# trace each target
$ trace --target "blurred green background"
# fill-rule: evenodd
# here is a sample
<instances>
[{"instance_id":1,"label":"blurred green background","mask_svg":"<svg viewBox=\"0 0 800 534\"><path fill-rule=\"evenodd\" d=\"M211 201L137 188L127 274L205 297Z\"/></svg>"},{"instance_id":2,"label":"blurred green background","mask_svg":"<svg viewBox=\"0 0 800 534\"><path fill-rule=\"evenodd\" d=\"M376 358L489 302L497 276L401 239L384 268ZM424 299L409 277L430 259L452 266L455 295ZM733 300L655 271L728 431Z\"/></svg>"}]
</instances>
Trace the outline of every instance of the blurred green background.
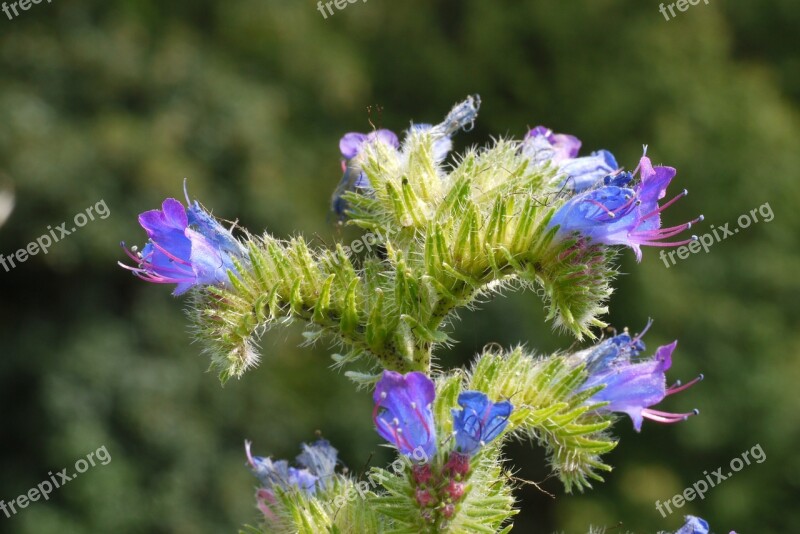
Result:
<instances>
[{"instance_id":1,"label":"blurred green background","mask_svg":"<svg viewBox=\"0 0 800 534\"><path fill-rule=\"evenodd\" d=\"M171 297L168 288L141 283L114 264L124 258L118 242L143 243L136 215L172 195L182 199L181 181L188 176L190 192L219 216L280 236L302 233L322 244L349 237L332 226L327 214L330 193L340 177L338 139L344 132L381 126L400 131L411 121L436 122L466 94L479 93L484 103L475 130L456 139L458 149L540 124L580 136L586 149L608 148L624 166L634 167L645 142L654 161L680 169L672 190L692 193L666 213L671 225L704 213L700 234L769 202L775 220L759 223L667 269L651 248L640 265L625 251L608 321L637 331L652 317L649 347L680 338L671 379L705 373L706 382L662 404L665 410L702 409L702 415L674 427L647 423L637 435L626 418L614 427L622 442L609 458L616 469L594 491L570 497L548 473L540 451L524 443L508 449L520 477L540 483L555 499L529 485L520 490L519 532L585 532L589 524L619 527L614 532L676 529L684 512L705 516L716 532L800 533L800 457L795 453L800 434L800 282L800 175L800 62L798 36L800 5L794 0L711 0L665 21L655 1L579 0L569 2L370 0L323 18L312 1L58 1L33 5L12 21L0 14L0 187L13 187L18 205L0 232L0 253L7 255L103 199L111 212L9 272L0 271L2 347L0 362L0 498L8 501L104 444L113 458L9 519L0 515L0 531L19 533L223 533L258 520L252 498L255 481L244 466L243 439L254 439L256 454L290 458L319 431L340 449L343 463L356 473L390 458L371 427L369 396L329 369L328 347L302 348L299 327L270 332L264 339L262 365L242 379L221 387L189 333L182 300ZM544 324L540 297L529 292L496 299L478 311L463 314L453 329L459 344L442 355L442 366L461 365L488 342L523 343L544 353L573 343ZM654 506L759 443L768 460L753 464L664 520Z\"/></svg>"}]
</instances>

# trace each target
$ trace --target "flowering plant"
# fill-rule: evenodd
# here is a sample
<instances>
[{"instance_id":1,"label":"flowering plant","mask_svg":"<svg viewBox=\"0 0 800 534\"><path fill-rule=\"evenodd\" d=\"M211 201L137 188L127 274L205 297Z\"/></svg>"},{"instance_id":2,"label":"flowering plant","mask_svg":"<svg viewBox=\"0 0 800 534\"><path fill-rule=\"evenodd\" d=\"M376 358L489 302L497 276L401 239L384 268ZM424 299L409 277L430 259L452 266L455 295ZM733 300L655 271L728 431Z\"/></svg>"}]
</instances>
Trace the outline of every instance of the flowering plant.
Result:
<instances>
[{"instance_id":1,"label":"flowering plant","mask_svg":"<svg viewBox=\"0 0 800 534\"><path fill-rule=\"evenodd\" d=\"M341 247L314 250L302 236L283 241L269 234L235 236L196 202L165 199L162 209L143 213L139 219L150 240L142 250L126 248L135 265L125 266L145 281L176 284L175 295L190 291L194 328L222 381L240 376L258 363L257 339L267 328L294 320L305 322L309 339L327 337L342 347L333 360L358 385L373 390L373 420L377 434L398 451L392 469L373 468L366 483L338 469L337 450L324 439L305 446L292 468L287 461L253 456L247 442L246 458L260 484L256 497L263 524L253 532L509 532L516 511L513 478L503 460L503 443L512 438L525 438L545 448L552 469L568 492L588 489L612 468L602 458L618 444L610 430L619 413L628 415L639 432L645 420L674 424L699 412L669 413L654 408L664 397L682 391L699 380L667 387L666 377L677 342L657 348L652 357L644 357L643 335L626 332L599 340L579 352L540 356L520 348L483 350L467 370L439 370L434 365L437 348L449 342L448 321L457 310L504 288L534 288L544 297L548 320L581 340L597 338L616 271L614 261L620 246L631 248L639 261L643 246L677 246L697 238L669 241L703 218L668 228L662 227L661 213L686 192L660 204L676 170L653 165L645 153L633 173L625 171L606 149L579 157L579 139L538 126L519 141L501 138L486 148L468 150L448 165L453 134L474 124L481 100L469 96L436 125L414 124L401 139L389 130L346 134L340 141L344 172L330 205L339 222L357 226L373 236L380 246L359 257ZM689 516L679 533L709 532L704 520Z\"/></svg>"}]
</instances>

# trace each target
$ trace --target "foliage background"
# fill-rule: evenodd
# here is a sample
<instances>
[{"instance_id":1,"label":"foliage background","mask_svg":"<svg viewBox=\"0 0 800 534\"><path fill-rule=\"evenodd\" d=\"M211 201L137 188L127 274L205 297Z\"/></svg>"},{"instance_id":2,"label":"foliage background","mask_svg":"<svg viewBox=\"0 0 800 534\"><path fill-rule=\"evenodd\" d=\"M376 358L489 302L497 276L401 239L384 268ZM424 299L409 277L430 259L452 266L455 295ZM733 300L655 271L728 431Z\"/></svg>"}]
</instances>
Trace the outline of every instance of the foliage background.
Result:
<instances>
[{"instance_id":1,"label":"foliage background","mask_svg":"<svg viewBox=\"0 0 800 534\"><path fill-rule=\"evenodd\" d=\"M797 454L800 367L799 146L800 59L797 40L800 6L792 0L703 2L667 23L652 0L575 0L571 2L459 0L355 3L325 20L310 1L86 0L35 4L12 22L0 16L0 180L15 189L18 206L0 233L0 252L7 255L103 198L112 216L94 222L8 273L2 270L0 392L3 420L0 444L0 497L7 501L105 443L113 459L10 518L0 517L0 531L24 533L228 533L258 517L251 500L255 482L244 467L243 438L253 439L257 453L292 458L318 429L340 449L343 462L356 472L390 458L371 427L369 394L355 392L343 376L330 372L327 347L300 348L299 328L272 332L264 340L262 366L222 389L188 334L180 302L166 288L142 284L114 265L123 257L117 243L144 241L135 216L169 196L181 197L181 180L188 176L191 193L222 217L284 237L300 231L325 243L353 237L334 228L326 214L330 194L340 175L336 141L345 131L370 129L369 121L399 131L411 120L434 122L467 93L480 93L484 103L475 131L457 137L457 148L539 124L580 136L586 149L607 148L632 167L646 142L653 160L679 168L675 192L686 186L692 194L668 212L667 220L677 224L701 212L707 216L701 234L769 201L776 216L668 269L650 248L639 266L626 251L609 321L636 330L654 317L649 346L680 338L673 378L706 373L705 383L665 404L676 411L700 406L703 415L673 428L648 423L638 436L625 419L615 427L622 441L610 459L617 469L588 495L566 496L554 478L540 484L555 500L529 485L520 491L519 532L585 532L589 523L638 532L678 527L679 513L662 520L654 506L758 443L768 455L764 464L754 464L680 511L707 517L718 532L783 533L800 530L800 458ZM523 343L544 353L573 343L543 325L540 300L533 293L503 297L461 317L453 336L461 342L441 357L443 366L463 364L487 342ZM542 482L547 476L541 453L522 443L508 451L523 478Z\"/></svg>"}]
</instances>

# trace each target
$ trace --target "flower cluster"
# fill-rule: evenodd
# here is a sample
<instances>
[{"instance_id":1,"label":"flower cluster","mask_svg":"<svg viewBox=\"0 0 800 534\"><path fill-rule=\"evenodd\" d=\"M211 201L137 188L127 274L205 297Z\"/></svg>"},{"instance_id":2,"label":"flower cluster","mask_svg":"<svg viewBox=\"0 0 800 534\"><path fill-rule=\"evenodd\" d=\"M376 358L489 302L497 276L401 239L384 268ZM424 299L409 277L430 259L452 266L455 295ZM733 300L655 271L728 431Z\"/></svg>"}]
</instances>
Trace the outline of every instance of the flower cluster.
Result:
<instances>
[{"instance_id":1,"label":"flower cluster","mask_svg":"<svg viewBox=\"0 0 800 534\"><path fill-rule=\"evenodd\" d=\"M566 489L591 487L588 479L603 480L596 471L611 470L599 457L616 446L607 429L617 413L629 415L637 432L645 420L674 424L699 412L671 413L653 407L703 378L667 387L666 377L677 342L658 347L652 356L644 356L643 334L621 333L573 354L542 358L516 350L500 356L484 352L468 374L431 374L434 348L449 340L442 328L451 312L511 279L540 284L561 321L578 334L590 334L604 308L614 270L605 247L628 246L640 261L642 246L677 246L692 240L669 241L703 218L662 229L661 213L687 192L660 204L676 172L672 167L654 166L645 153L633 173L623 170L609 151L602 149L580 157L581 141L538 125L519 142L501 140L485 151L471 150L448 171L443 164L453 147L452 135L473 125L481 99L472 96L455 106L440 124L411 124L403 142L390 130L345 134L340 141L343 175L330 200L333 213L366 229L394 225L407 229L383 243L383 255L354 263L343 249L316 251L302 237L284 241L267 235L241 242L197 202L165 199L160 209L143 212L138 219L149 240L143 248L124 249L136 265L122 266L148 282L176 285L175 296L196 288L197 332L216 351L211 357L226 376L239 376L254 358L257 334L274 322L302 319L312 325L311 335L331 334L351 350L336 361L350 363L366 356L383 369L374 389L372 417L377 433L398 451L404 466L376 493L361 491L366 483L335 473L338 452L325 439L303 445L295 463L252 455L249 441L245 445L248 465L258 479L257 502L270 531L296 531L295 519L305 531L351 531L369 518L389 531L436 531L451 522L455 531L506 531L515 512L511 486L501 479L500 444L514 416L514 434L543 443ZM690 515L677 534L708 534L708 523ZM372 374L350 373L362 385L375 383ZM358 505L341 493L356 489L363 495ZM539 202L542 197L555 198L555 204Z\"/></svg>"},{"instance_id":2,"label":"flower cluster","mask_svg":"<svg viewBox=\"0 0 800 534\"><path fill-rule=\"evenodd\" d=\"M688 515L684 517L686 523L674 533L676 534L709 534L710 531L708 522L699 517ZM732 531L728 534L736 534L736 532Z\"/></svg>"},{"instance_id":3,"label":"flower cluster","mask_svg":"<svg viewBox=\"0 0 800 534\"><path fill-rule=\"evenodd\" d=\"M368 178L361 168L360 155L372 145L381 144L401 154L398 136L388 129L379 129L367 134L356 132L347 133L340 139L339 146L342 157L342 165L343 175L331 198L331 211L341 219L345 217L348 206L342 195L353 190L368 195L372 190L372 186ZM443 162L452 148L452 135L462 129L469 129L474 122L481 99L474 95L453 108L442 123L434 125L424 123L412 124L407 133L429 132L433 138L432 152L433 160L437 163Z\"/></svg>"},{"instance_id":4,"label":"flower cluster","mask_svg":"<svg viewBox=\"0 0 800 534\"><path fill-rule=\"evenodd\" d=\"M277 488L283 491L300 491L312 496L318 489L325 489L334 474L338 452L327 440L321 439L310 445L303 444L301 454L295 459L301 468L291 467L286 460L274 461L270 458L251 455L251 442L245 441L245 448L247 460L252 472L258 479L262 487L257 490L256 498L259 508L267 520L275 520L276 516L271 506L275 504L275 492Z\"/></svg>"},{"instance_id":5,"label":"flower cluster","mask_svg":"<svg viewBox=\"0 0 800 534\"><path fill-rule=\"evenodd\" d=\"M427 458L433 458L437 452L436 431L431 408L435 395L435 385L428 376L420 372L411 372L404 375L393 371L385 371L376 386L373 398L375 404L373 418L378 433L397 448L400 453L410 457L415 449L423 450ZM452 410L455 444L455 452L469 457L474 456L483 446L497 438L506 428L513 407L509 401L491 402L484 393L476 391L463 391L457 399L461 408Z\"/></svg>"},{"instance_id":6,"label":"flower cluster","mask_svg":"<svg viewBox=\"0 0 800 534\"><path fill-rule=\"evenodd\" d=\"M444 518L452 517L458 503L465 494L471 459L478 454L482 447L498 438L506 430L513 407L509 401L491 402L485 393L477 391L462 391L457 400L459 407L451 409L454 443L452 450L445 452L447 459L441 468L434 460L437 452L436 431L432 410L435 393L435 386L432 380L422 372L412 372L405 375L391 371L384 371L382 377L377 383L373 397L375 404L373 418L378 433L397 448L400 453L410 457L417 450L422 450L427 461L411 468L416 500L427 520L434 520L435 511L439 511Z\"/></svg>"}]
</instances>

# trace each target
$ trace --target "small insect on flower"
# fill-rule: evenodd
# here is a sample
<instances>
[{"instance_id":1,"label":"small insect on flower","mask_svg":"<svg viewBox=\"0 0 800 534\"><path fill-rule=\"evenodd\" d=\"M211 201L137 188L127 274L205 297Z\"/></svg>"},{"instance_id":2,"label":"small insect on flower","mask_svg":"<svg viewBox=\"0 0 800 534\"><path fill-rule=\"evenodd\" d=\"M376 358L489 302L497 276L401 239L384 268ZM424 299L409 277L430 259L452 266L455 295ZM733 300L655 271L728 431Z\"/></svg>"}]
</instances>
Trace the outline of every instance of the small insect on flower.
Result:
<instances>
[{"instance_id":1,"label":"small insect on flower","mask_svg":"<svg viewBox=\"0 0 800 534\"><path fill-rule=\"evenodd\" d=\"M535 165L544 165L550 163L556 166L559 183L558 187L575 192L580 192L596 185L609 175L617 172L619 167L612 153L606 150L600 150L593 152L588 156L578 157L578 153L582 143L577 137L566 134L558 134L543 126L537 126L527 133L522 143L521 152Z\"/></svg>"}]
</instances>

